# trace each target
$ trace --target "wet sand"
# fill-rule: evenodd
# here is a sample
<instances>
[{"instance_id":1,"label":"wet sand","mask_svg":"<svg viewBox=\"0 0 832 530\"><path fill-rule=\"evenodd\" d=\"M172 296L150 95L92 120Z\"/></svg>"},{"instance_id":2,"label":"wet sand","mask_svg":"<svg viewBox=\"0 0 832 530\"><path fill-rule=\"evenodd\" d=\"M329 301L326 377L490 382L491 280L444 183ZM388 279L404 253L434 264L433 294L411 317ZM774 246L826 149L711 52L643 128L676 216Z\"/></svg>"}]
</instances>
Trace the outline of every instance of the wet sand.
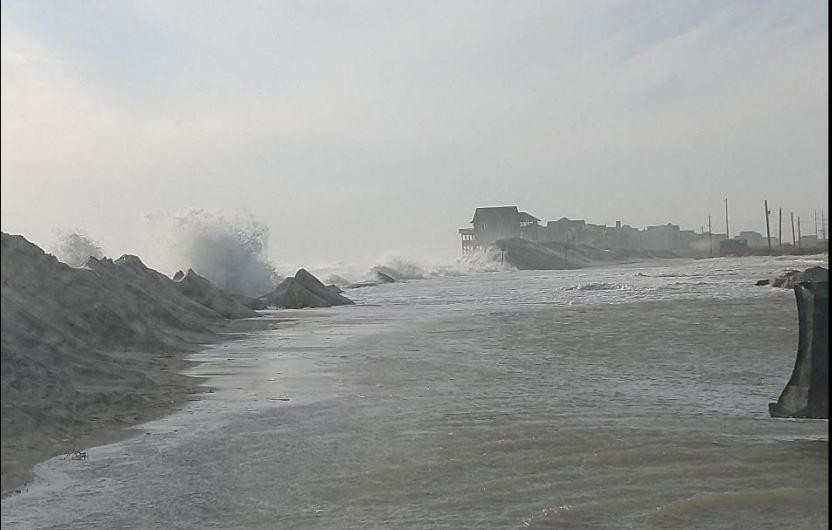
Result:
<instances>
[{"instance_id":1,"label":"wet sand","mask_svg":"<svg viewBox=\"0 0 832 530\"><path fill-rule=\"evenodd\" d=\"M105 352L107 357L123 366L125 370L141 374L141 380L132 382L120 380L107 389L108 393L119 397L102 401L100 388L91 389L89 400L63 404L47 403L40 406L54 411L59 408L61 417L58 421L37 422L27 425L4 424L2 436L2 491L4 496L22 491L31 479L33 466L55 456L66 455L92 447L109 444L141 433L132 427L169 415L188 403L213 390L204 384L204 378L183 374L199 363L186 358L210 345L237 338L244 333L275 328L287 319L271 315L252 319L228 321L216 327L216 337L206 337L203 346L193 346L174 351L158 352L131 351L127 352ZM85 382L77 381L76 385L82 389Z\"/></svg>"}]
</instances>

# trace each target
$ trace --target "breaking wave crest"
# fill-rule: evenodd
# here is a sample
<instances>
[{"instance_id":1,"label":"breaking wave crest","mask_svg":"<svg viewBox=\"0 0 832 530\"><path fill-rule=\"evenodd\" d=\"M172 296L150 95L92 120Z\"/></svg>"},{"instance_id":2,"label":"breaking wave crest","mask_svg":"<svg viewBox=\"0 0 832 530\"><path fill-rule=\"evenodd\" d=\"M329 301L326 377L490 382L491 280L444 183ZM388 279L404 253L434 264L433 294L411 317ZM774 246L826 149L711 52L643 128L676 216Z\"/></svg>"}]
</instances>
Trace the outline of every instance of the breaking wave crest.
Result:
<instances>
[{"instance_id":1,"label":"breaking wave crest","mask_svg":"<svg viewBox=\"0 0 832 530\"><path fill-rule=\"evenodd\" d=\"M227 292L250 296L259 296L272 290L279 279L276 270L265 256L269 237L269 227L250 216L238 216L227 218L220 214L199 209L192 209L184 212L166 215L153 220L161 223L167 235L168 252L173 254L172 261L181 269L191 268Z\"/></svg>"},{"instance_id":2,"label":"breaking wave crest","mask_svg":"<svg viewBox=\"0 0 832 530\"><path fill-rule=\"evenodd\" d=\"M514 270L514 267L506 263L500 263L498 252L492 248L479 252L466 255L451 262L436 262L409 256L392 255L388 254L380 258L370 272L381 271L397 280L412 280L436 277L445 277L458 276L480 272L496 272L506 270Z\"/></svg>"},{"instance_id":3,"label":"breaking wave crest","mask_svg":"<svg viewBox=\"0 0 832 530\"><path fill-rule=\"evenodd\" d=\"M385 283L387 277L395 281L407 281L441 277L451 277L483 272L494 272L516 270L512 265L500 262L499 252L492 248L464 256L448 262L435 261L412 256L393 253L384 254L370 266L358 267L341 264L323 266L312 269L328 282L342 287L357 283Z\"/></svg>"},{"instance_id":4,"label":"breaking wave crest","mask_svg":"<svg viewBox=\"0 0 832 530\"><path fill-rule=\"evenodd\" d=\"M620 291L633 290L632 286L628 284L617 284L601 282L589 282L591 283L580 284L576 286L568 287L564 290L594 291L609 291L613 290Z\"/></svg>"},{"instance_id":5,"label":"breaking wave crest","mask_svg":"<svg viewBox=\"0 0 832 530\"><path fill-rule=\"evenodd\" d=\"M72 267L83 267L91 256L97 259L104 257L104 253L100 245L82 231L77 230L72 232L59 232L58 237L58 242L52 250L52 253L61 261Z\"/></svg>"}]
</instances>

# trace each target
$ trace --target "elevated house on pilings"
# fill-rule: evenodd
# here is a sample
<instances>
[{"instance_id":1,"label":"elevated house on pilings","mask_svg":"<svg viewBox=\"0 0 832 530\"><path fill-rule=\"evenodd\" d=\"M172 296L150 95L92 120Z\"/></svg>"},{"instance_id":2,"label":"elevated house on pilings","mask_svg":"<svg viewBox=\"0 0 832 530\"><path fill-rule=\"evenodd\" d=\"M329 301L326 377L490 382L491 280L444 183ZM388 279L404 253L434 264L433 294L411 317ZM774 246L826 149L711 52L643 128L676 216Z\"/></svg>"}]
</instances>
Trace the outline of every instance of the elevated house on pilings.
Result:
<instances>
[{"instance_id":1,"label":"elevated house on pilings","mask_svg":"<svg viewBox=\"0 0 832 530\"><path fill-rule=\"evenodd\" d=\"M475 238L475 232L473 228L460 228L458 231L460 235L462 246L462 251L463 255L469 254L479 249L480 247Z\"/></svg>"},{"instance_id":2,"label":"elevated house on pilings","mask_svg":"<svg viewBox=\"0 0 832 530\"><path fill-rule=\"evenodd\" d=\"M462 228L458 230L461 240L463 254L468 254L477 250L485 248L489 245L501 239L520 238L532 241L538 241L540 226L539 219L528 213L519 211L516 206L502 206L498 207L487 207L477 208L471 221L472 228Z\"/></svg>"}]
</instances>

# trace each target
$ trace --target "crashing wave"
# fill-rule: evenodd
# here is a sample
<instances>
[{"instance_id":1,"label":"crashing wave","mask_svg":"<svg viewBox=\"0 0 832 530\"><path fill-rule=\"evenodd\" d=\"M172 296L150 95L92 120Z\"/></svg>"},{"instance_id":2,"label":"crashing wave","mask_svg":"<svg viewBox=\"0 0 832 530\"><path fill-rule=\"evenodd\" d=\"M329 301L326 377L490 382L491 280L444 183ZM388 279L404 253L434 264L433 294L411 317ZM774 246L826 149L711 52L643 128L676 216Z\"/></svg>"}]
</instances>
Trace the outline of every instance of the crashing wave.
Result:
<instances>
[{"instance_id":1,"label":"crashing wave","mask_svg":"<svg viewBox=\"0 0 832 530\"><path fill-rule=\"evenodd\" d=\"M62 262L74 268L84 268L90 256L97 259L104 257L104 253L100 245L82 231L75 231L73 232L59 233L59 240L56 246L52 249L52 253Z\"/></svg>"},{"instance_id":2,"label":"crashing wave","mask_svg":"<svg viewBox=\"0 0 832 530\"><path fill-rule=\"evenodd\" d=\"M161 223L166 237L168 250L177 269L190 268L213 283L225 292L248 296L259 296L272 290L279 281L277 272L266 256L269 228L250 216L227 218L220 214L198 209L191 209L183 212L159 217L153 220Z\"/></svg>"},{"instance_id":3,"label":"crashing wave","mask_svg":"<svg viewBox=\"0 0 832 530\"><path fill-rule=\"evenodd\" d=\"M489 248L467 254L449 263L433 262L410 257L394 256L382 257L370 271L381 271L398 281L422 279L434 277L450 277L482 272L495 272L517 270L513 265L501 262L499 252L493 246Z\"/></svg>"},{"instance_id":4,"label":"crashing wave","mask_svg":"<svg viewBox=\"0 0 832 530\"><path fill-rule=\"evenodd\" d=\"M367 287L385 283L419 280L440 277L451 277L477 273L517 270L510 263L501 263L499 251L490 248L466 255L450 262L440 262L392 254L387 254L378 259L373 265L365 268L360 272L361 268L342 264L338 267L330 265L313 268L329 283L344 288L354 286Z\"/></svg>"}]
</instances>

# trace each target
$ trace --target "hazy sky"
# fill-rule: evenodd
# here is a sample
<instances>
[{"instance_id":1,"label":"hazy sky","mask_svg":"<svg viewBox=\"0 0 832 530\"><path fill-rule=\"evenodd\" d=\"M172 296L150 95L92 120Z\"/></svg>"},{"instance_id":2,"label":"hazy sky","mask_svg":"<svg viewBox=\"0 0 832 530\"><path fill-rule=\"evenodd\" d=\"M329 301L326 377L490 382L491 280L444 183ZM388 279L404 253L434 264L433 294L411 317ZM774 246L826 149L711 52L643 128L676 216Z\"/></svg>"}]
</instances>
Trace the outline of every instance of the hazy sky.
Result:
<instances>
[{"instance_id":1,"label":"hazy sky","mask_svg":"<svg viewBox=\"0 0 832 530\"><path fill-rule=\"evenodd\" d=\"M828 208L828 8L826 0L742 1L388 1L2 1L2 227L48 247L58 229L83 228L111 254L150 252L146 216L192 208L251 214L271 227L270 255L278 262L368 261L388 251L450 259L460 253L456 228L466 226L476 206L515 204L545 220L566 216L611 225L618 219L635 226L673 222L698 230L712 213L715 226L724 227L722 198L729 197L733 229L764 229L762 200L800 214L813 229L812 209Z\"/></svg>"}]
</instances>

